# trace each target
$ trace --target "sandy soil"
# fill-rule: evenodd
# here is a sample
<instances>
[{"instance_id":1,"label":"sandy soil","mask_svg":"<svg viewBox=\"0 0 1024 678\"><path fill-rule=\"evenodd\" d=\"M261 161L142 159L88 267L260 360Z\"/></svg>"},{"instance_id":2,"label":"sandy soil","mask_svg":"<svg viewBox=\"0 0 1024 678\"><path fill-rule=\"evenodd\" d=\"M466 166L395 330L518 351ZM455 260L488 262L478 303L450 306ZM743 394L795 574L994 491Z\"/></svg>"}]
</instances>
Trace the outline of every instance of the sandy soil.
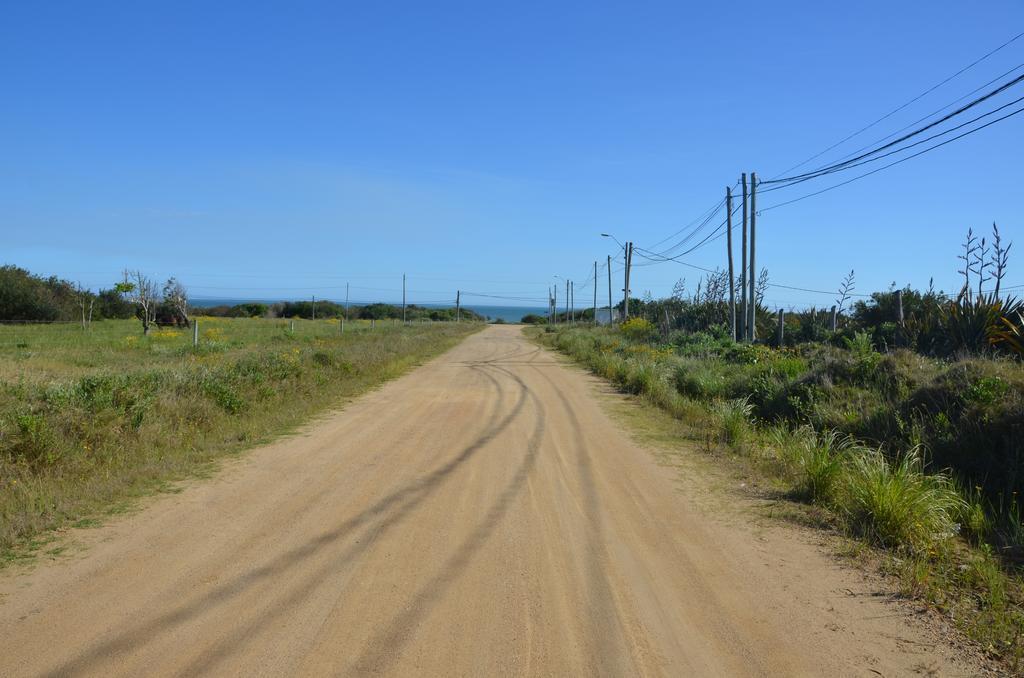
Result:
<instances>
[{"instance_id":1,"label":"sandy soil","mask_svg":"<svg viewBox=\"0 0 1024 678\"><path fill-rule=\"evenodd\" d=\"M208 480L192 482L180 493L151 499L144 509L96 529L75 531L78 553L25 570L0 572L0 675L176 675L625 676L816 676L973 675L979 671L903 606L889 602L864 578L837 563L796 529L765 529L703 510L687 497L686 485L608 417L599 400L597 382L526 340L518 328L492 326L426 365L307 427L303 432L252 451Z\"/></svg>"}]
</instances>

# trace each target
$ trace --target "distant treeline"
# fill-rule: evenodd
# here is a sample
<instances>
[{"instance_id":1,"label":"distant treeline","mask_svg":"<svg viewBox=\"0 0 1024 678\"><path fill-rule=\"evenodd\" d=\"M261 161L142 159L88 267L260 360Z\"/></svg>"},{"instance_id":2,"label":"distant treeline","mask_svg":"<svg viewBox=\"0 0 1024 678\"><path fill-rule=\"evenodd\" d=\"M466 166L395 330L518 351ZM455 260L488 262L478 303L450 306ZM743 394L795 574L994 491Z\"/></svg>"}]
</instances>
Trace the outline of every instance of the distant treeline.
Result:
<instances>
[{"instance_id":1,"label":"distant treeline","mask_svg":"<svg viewBox=\"0 0 1024 678\"><path fill-rule=\"evenodd\" d=\"M61 321L80 320L84 311L87 316L91 310L91 319L122 319L135 317L135 308L122 294L112 287L96 293L78 288L74 283L52 276L46 278L32 274L27 270L11 265L0 266L0 320L13 321Z\"/></svg>"},{"instance_id":2,"label":"distant treeline","mask_svg":"<svg viewBox=\"0 0 1024 678\"><path fill-rule=\"evenodd\" d=\"M270 304L250 302L232 306L222 305L204 308L195 306L195 314L223 317L303 318L308 319L317 318L340 318L346 315L344 305L329 301L289 301ZM400 319L404 316L401 305L379 303L359 306L351 305L346 316L350 319ZM429 308L411 304L406 306L405 316L407 320L455 321L456 317L456 308ZM462 308L461 319L481 321L486 319L469 309Z\"/></svg>"},{"instance_id":3,"label":"distant treeline","mask_svg":"<svg viewBox=\"0 0 1024 678\"><path fill-rule=\"evenodd\" d=\"M117 284L96 293L54 276L43 278L15 265L0 266L0 321L17 322L34 322L85 321L109 319L127 319L141 317L142 311L132 291L127 291ZM194 307L194 314L228 317L314 318L327 318L339 318L345 315L345 305L326 301L310 301L280 302L272 304L244 303L232 306ZM376 303L350 307L347 317L351 319L380 319L403 318L401 305ZM456 308L427 308L413 304L407 306L405 317L409 320L424 320L444 321L456 319ZM157 296L153 300L154 307L149 312L157 323L171 322L178 314L165 294L163 298ZM463 320L484 321L484 317L463 307L460 314Z\"/></svg>"}]
</instances>

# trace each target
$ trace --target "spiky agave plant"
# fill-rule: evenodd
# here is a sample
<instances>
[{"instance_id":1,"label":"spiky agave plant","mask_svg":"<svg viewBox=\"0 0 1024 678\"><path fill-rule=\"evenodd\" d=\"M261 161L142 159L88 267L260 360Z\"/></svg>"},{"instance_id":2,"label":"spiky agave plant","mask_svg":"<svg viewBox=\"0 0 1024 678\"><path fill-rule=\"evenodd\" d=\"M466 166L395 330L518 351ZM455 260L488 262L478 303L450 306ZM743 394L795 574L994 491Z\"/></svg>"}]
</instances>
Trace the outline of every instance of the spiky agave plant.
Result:
<instances>
[{"instance_id":1,"label":"spiky agave plant","mask_svg":"<svg viewBox=\"0 0 1024 678\"><path fill-rule=\"evenodd\" d=\"M956 351L984 352L994 348L1006 348L1014 352L1019 353L1008 340L1013 338L1013 328L1019 331L1020 319L1024 304L1014 297L999 299L992 294L982 294L972 298L965 289L956 299L940 305L939 314L939 321L951 350Z\"/></svg>"},{"instance_id":2,"label":"spiky agave plant","mask_svg":"<svg viewBox=\"0 0 1024 678\"><path fill-rule=\"evenodd\" d=\"M1024 356L1024 312L1016 310L1000 317L999 324L992 337L994 346L1001 348L1017 356Z\"/></svg>"}]
</instances>

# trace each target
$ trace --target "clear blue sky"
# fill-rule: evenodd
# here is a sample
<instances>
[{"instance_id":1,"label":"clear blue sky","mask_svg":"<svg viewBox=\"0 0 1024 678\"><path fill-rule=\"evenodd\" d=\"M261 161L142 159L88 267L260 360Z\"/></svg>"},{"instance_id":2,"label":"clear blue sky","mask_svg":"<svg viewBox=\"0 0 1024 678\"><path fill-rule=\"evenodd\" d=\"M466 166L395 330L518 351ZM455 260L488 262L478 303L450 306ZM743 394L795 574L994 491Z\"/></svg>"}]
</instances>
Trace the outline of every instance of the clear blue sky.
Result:
<instances>
[{"instance_id":1,"label":"clear blue sky","mask_svg":"<svg viewBox=\"0 0 1024 678\"><path fill-rule=\"evenodd\" d=\"M398 299L402 272L408 272L411 302L454 299L455 289L543 300L555 274L580 280L615 247L600 231L649 246L706 210L744 170L771 177L872 121L1024 30L1024 5L1015 1L870 2L597 3L403 3L121 2L7 3L0 21L0 261L96 286L109 286L125 266L184 280L196 297L340 297L350 280L354 299ZM985 231L997 220L1006 238L1018 241L1008 284L1024 284L1024 218L1020 204L1024 114L845 188L761 215L758 260L778 283L832 290L852 267L860 293L904 283L955 288L958 246L968 225ZM981 64L823 159L832 159L898 129L1024 61L1023 38ZM700 273L675 264L636 268L633 291L665 295L680 276L693 288ZM767 298L772 305L831 304L828 296L772 288ZM687 258L701 267L725 265L723 239ZM834 182L824 179L784 191L788 198Z\"/></svg>"}]
</instances>

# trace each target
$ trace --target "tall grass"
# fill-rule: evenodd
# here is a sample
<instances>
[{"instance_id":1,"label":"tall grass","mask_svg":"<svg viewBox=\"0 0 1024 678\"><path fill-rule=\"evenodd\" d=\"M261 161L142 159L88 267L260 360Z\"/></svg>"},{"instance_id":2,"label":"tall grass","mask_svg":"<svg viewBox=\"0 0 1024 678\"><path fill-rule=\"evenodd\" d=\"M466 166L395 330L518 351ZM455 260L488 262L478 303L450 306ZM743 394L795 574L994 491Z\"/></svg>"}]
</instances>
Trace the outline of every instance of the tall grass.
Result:
<instances>
[{"instance_id":1,"label":"tall grass","mask_svg":"<svg viewBox=\"0 0 1024 678\"><path fill-rule=\"evenodd\" d=\"M949 476L942 473L923 473L919 449L915 448L903 454L898 460L892 461L878 449L864 450L850 458L850 472L847 477L842 508L855 528L870 539L886 546L925 549L956 534L959 528L957 520L964 512L966 505Z\"/></svg>"},{"instance_id":2,"label":"tall grass","mask_svg":"<svg viewBox=\"0 0 1024 678\"><path fill-rule=\"evenodd\" d=\"M843 435L835 431L816 432L809 427L803 427L799 432L793 463L795 468L794 494L803 499L830 506L836 504L837 494L848 465L852 459L864 453L863 448L858 447L852 437Z\"/></svg>"}]
</instances>

